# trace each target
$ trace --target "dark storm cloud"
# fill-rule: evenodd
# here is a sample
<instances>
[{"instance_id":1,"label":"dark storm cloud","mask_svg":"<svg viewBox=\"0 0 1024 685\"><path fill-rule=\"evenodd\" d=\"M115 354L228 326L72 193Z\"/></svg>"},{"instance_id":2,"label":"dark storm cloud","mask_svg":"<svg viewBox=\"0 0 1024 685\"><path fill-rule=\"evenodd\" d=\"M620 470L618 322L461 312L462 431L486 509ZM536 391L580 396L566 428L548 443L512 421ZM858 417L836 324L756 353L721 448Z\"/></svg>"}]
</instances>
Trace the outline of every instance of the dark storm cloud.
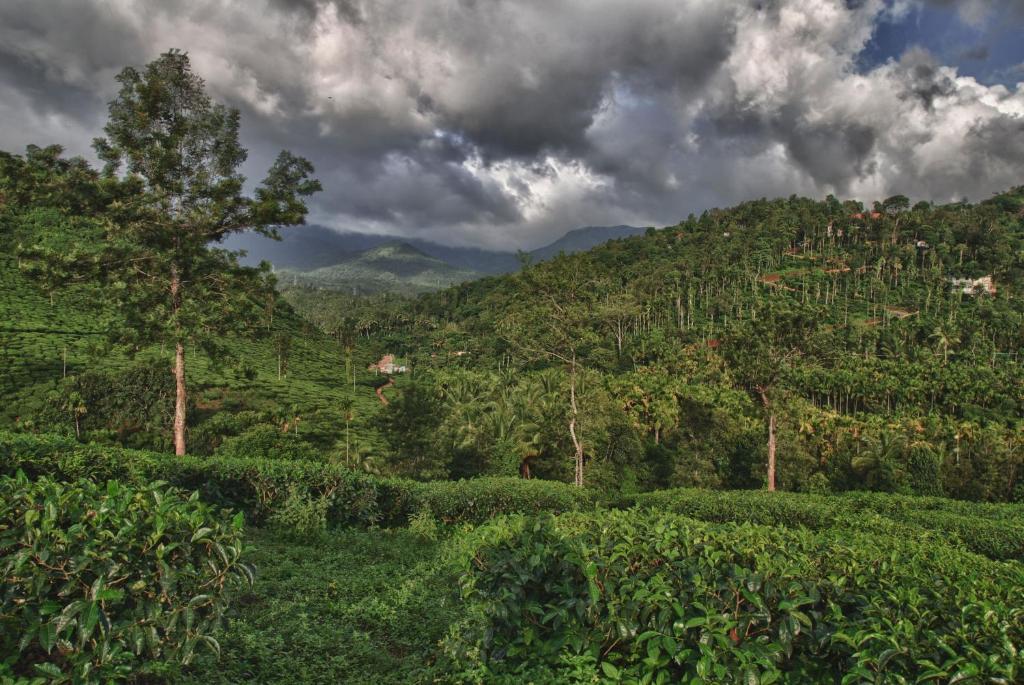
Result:
<instances>
[{"instance_id":1,"label":"dark storm cloud","mask_svg":"<svg viewBox=\"0 0 1024 685\"><path fill-rule=\"evenodd\" d=\"M978 45L962 51L958 56L962 60L983 61L988 60L990 53L988 46L982 45Z\"/></svg>"},{"instance_id":2,"label":"dark storm cloud","mask_svg":"<svg viewBox=\"0 0 1024 685\"><path fill-rule=\"evenodd\" d=\"M922 49L914 48L905 53L900 62L901 72L906 84L906 96L919 99L926 109L931 110L937 97L947 97L956 92L956 86L952 77L941 70L940 66L932 55Z\"/></svg>"},{"instance_id":3,"label":"dark storm cloud","mask_svg":"<svg viewBox=\"0 0 1024 685\"><path fill-rule=\"evenodd\" d=\"M185 49L215 96L243 110L243 138L251 153L245 172L256 181L281 147L312 158L326 189L315 201L314 220L346 228L423 234L436 239L511 247L537 245L578 224L669 223L694 210L762 195L839 192L870 199L895 192L984 196L1008 183L1024 152L1000 139L1018 134L1024 107L1021 92L983 86L960 76L920 49L909 49L904 57L862 74L852 67L879 20L909 3L874 0L635 0L627 4L611 0L362 0L232 0L144 2L140 0L42 1L13 0L0 7L0 148L18 149L28 142L60 142L81 153L100 130L120 66L143 64L170 46ZM959 7L969 21L996 10L1012 17L1024 2L970 0Z\"/></svg>"}]
</instances>

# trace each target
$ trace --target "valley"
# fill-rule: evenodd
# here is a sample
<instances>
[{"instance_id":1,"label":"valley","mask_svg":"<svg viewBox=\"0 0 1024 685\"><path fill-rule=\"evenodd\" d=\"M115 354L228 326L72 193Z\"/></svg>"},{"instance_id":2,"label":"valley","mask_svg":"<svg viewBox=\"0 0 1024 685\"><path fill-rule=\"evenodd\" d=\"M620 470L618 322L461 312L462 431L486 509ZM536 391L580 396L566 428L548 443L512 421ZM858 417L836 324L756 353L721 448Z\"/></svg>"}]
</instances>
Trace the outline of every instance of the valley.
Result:
<instances>
[{"instance_id":1,"label":"valley","mask_svg":"<svg viewBox=\"0 0 1024 685\"><path fill-rule=\"evenodd\" d=\"M445 104L420 93L414 119L430 134L403 158L388 151L364 174L375 184L401 169L393 191L349 197L346 212L401 216L360 202L429 202L432 234L462 205L438 187L440 176L491 208L457 225L477 228L480 241L463 247L433 243L396 219L378 236L305 223L342 184L290 149L248 157L239 132L243 113L275 141L283 99L265 96L241 108L220 102L227 78L202 79L209 58L171 49L142 67L123 68L93 157L73 156L56 144L0 154L0 684L115 683L747 683L1024 683L1024 185L1009 185L974 200L843 199L832 193L738 200L657 227L589 226L561 233L564 216L635 217L638 185L598 182L624 132L609 125L614 107L652 108L661 101L616 85L581 134L524 165L530 140L512 107L501 108L523 137L498 161L471 144L473 117L449 131L425 125ZM483 249L508 227L556 240L518 254ZM585 142L602 148L586 164L557 158ZM559 204L597 190L602 202L576 213ZM415 165L441 150L444 174L418 173ZM300 118L320 117L337 103L320 97ZM347 137L321 122L315 143ZM257 182L242 175L256 163L267 168ZM396 84L379 86L389 98L406 92ZM372 117L374 127L393 127L399 119ZM674 172L657 183L677 192ZM538 74L515 70L534 89Z\"/></svg>"}]
</instances>

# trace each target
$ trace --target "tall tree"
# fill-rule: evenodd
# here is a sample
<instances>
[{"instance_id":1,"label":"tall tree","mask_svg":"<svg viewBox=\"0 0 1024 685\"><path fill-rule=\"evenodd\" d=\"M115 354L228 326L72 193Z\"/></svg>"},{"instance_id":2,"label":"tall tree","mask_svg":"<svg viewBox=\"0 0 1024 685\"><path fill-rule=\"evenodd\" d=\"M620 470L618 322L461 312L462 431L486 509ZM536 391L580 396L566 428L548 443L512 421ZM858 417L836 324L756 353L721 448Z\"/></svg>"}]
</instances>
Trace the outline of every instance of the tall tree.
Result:
<instances>
[{"instance_id":1,"label":"tall tree","mask_svg":"<svg viewBox=\"0 0 1024 685\"><path fill-rule=\"evenodd\" d=\"M768 422L767 463L767 485L769 492L776 489L777 418L774 394L787 372L804 352L816 322L816 317L811 308L796 306L792 309L774 304L758 312L758 318L736 326L721 343L721 349L738 384L748 391L763 408Z\"/></svg>"},{"instance_id":2,"label":"tall tree","mask_svg":"<svg viewBox=\"0 0 1024 685\"><path fill-rule=\"evenodd\" d=\"M174 425L175 453L181 456L186 451L186 347L197 345L215 357L222 351L217 344L218 336L256 332L272 279L266 271L240 267L235 254L212 246L231 234L249 229L279 240L278 227L302 224L308 211L303 199L322 189L308 161L283 150L252 197L243 192L245 178L237 171L248 155L239 142L239 111L211 101L201 78L193 73L187 54L173 49L140 70L128 66L116 77L122 88L110 105L104 138L94 140L94 148L105 163L104 178L129 190L108 208L104 223L103 250L73 266L101 283L127 321L113 337L137 347L157 343L173 347L176 390ZM53 260L54 252L39 251Z\"/></svg>"},{"instance_id":3,"label":"tall tree","mask_svg":"<svg viewBox=\"0 0 1024 685\"><path fill-rule=\"evenodd\" d=\"M554 268L529 267L519 275L522 299L518 301L516 309L502 322L502 335L509 344L530 360L545 360L559 364L565 370L568 392L568 411L567 428L574 448L574 483L581 488L584 484L584 468L586 445L580 430L579 384L584 367L583 358L601 342L594 330L596 324L594 310L594 284L577 269L560 270L557 266L568 262L568 258L560 257L551 262Z\"/></svg>"}]
</instances>

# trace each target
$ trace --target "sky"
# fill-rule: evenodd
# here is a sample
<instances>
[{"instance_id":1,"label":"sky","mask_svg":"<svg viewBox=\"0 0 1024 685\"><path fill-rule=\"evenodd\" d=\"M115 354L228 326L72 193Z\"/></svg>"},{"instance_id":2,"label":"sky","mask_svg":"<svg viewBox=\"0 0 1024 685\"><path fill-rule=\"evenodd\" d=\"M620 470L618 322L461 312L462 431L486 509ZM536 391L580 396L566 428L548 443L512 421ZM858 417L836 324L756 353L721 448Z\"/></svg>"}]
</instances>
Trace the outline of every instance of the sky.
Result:
<instances>
[{"instance_id":1,"label":"sky","mask_svg":"<svg viewBox=\"0 0 1024 685\"><path fill-rule=\"evenodd\" d=\"M347 230L419 237L443 243L509 249L538 247L574 228L589 225L669 225L705 209L759 197L835 195L869 202L899 193L936 202L984 198L1024 181L1024 0L148 0L3 0L0 4L0 149L19 153L28 144L62 144L68 152L94 159L90 140L101 134L119 70L128 65L141 66L171 48L185 50L214 98L241 110L248 178L258 181L282 147L311 159L325 188L311 202L310 222Z\"/></svg>"}]
</instances>

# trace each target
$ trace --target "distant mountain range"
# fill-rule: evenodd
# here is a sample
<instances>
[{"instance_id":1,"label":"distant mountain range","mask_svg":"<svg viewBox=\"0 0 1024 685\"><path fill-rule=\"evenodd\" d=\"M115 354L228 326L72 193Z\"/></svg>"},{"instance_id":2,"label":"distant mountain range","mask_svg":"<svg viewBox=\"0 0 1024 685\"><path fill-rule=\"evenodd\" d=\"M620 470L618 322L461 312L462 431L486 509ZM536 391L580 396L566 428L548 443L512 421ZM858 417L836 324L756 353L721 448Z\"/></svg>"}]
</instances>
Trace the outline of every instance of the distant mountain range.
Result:
<instances>
[{"instance_id":1,"label":"distant mountain range","mask_svg":"<svg viewBox=\"0 0 1024 685\"><path fill-rule=\"evenodd\" d=\"M442 262L460 272L473 272L474 277L512 272L520 268L520 257L514 252L494 251L470 247L452 247L420 239L337 231L321 226L311 225L283 231L283 241L274 241L254 233L238 234L225 241L221 246L231 250L244 250L248 255L241 260L244 264L255 265L264 260L274 265L276 269L305 272L337 265L350 264L360 254L383 246L401 244L425 256ZM569 254L590 249L610 240L644 233L646 229L628 226L596 227L580 228L569 232L551 244L527 253L532 262L547 260L561 252ZM372 264L376 258L370 255L367 260Z\"/></svg>"},{"instance_id":2,"label":"distant mountain range","mask_svg":"<svg viewBox=\"0 0 1024 685\"><path fill-rule=\"evenodd\" d=\"M334 264L310 270L283 268L275 270L281 286L286 287L304 286L362 295L386 292L414 295L441 289L462 282L482 277L483 273L454 266L429 255L406 243L389 243L343 257Z\"/></svg>"}]
</instances>

